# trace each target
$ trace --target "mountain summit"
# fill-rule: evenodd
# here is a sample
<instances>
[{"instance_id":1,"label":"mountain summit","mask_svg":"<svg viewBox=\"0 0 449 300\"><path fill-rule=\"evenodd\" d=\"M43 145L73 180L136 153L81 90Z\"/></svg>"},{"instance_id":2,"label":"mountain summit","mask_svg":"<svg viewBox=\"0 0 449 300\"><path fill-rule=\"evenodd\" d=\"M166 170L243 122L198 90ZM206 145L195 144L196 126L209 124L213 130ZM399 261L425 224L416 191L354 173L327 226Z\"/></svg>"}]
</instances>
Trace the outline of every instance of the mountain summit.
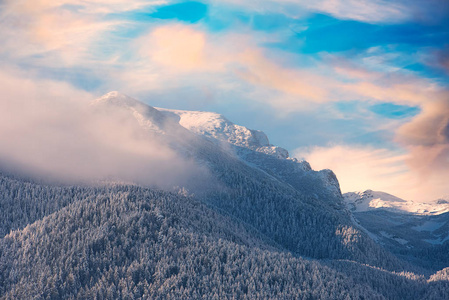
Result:
<instances>
[{"instance_id":1,"label":"mountain summit","mask_svg":"<svg viewBox=\"0 0 449 300\"><path fill-rule=\"evenodd\" d=\"M112 91L91 102L91 106L96 107L101 112L105 110L113 110L120 113L126 112L130 112L135 119L143 129L155 132L162 133L166 132L167 121L164 115L158 110L133 98L115 91Z\"/></svg>"},{"instance_id":2,"label":"mountain summit","mask_svg":"<svg viewBox=\"0 0 449 300\"><path fill-rule=\"evenodd\" d=\"M233 145L246 148L281 158L289 158L288 150L270 144L268 138L263 131L249 129L243 126L237 125L227 119L222 115L217 113L209 112L193 111L175 110L160 108L156 108L169 115L174 115L179 116L179 121L180 125L193 132L200 135L222 141L226 141Z\"/></svg>"}]
</instances>

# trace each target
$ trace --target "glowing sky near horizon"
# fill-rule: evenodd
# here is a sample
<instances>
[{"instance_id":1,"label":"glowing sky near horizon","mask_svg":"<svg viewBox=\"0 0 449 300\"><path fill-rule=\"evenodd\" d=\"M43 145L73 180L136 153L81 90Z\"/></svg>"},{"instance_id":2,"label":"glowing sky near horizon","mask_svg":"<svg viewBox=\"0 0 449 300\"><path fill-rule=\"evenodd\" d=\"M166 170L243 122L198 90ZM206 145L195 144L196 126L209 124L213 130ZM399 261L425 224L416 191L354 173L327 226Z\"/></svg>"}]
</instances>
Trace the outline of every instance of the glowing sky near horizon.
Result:
<instances>
[{"instance_id":1,"label":"glowing sky near horizon","mask_svg":"<svg viewBox=\"0 0 449 300\"><path fill-rule=\"evenodd\" d=\"M23 96L21 89L32 84L43 98L49 84L59 91L95 98L112 90L117 90L153 106L192 110L214 111L222 114L235 123L266 132L272 143L288 149L293 156L308 159L314 169L328 168L334 170L340 181L343 192L368 189L379 190L416 201L433 200L449 194L449 44L449 2L442 0L411 1L399 0L322 0L318 1L292 0L265 0L255 1L213 0L209 1L39 0L33 1L7 0L0 3L0 65L0 87L5 92L1 101Z\"/></svg>"}]
</instances>

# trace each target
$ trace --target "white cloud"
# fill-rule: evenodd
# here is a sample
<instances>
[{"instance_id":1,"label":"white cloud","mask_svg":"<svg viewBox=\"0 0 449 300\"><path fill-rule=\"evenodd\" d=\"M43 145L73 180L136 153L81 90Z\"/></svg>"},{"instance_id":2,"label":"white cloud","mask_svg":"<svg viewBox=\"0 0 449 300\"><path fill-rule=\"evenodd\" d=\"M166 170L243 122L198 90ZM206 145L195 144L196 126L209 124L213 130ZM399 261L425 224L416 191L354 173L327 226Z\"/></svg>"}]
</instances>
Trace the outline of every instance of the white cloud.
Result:
<instances>
[{"instance_id":1,"label":"white cloud","mask_svg":"<svg viewBox=\"0 0 449 300\"><path fill-rule=\"evenodd\" d=\"M408 7L397 2L380 0L324 0L320 1L309 1L305 2L305 6L309 9L329 14L341 19L348 19L372 23L399 23L410 18L411 16L411 12Z\"/></svg>"},{"instance_id":2,"label":"white cloud","mask_svg":"<svg viewBox=\"0 0 449 300\"><path fill-rule=\"evenodd\" d=\"M449 11L449 3L445 0L416 0L412 1L400 0L317 0L313 1L305 0L249 0L245 1L235 0L213 0L215 3L228 4L254 12L261 13L281 13L293 18L301 18L311 13L322 13L330 15L338 19L347 20L354 20L368 23L387 24L393 24L404 23L410 21L415 21L429 23L435 23L446 19Z\"/></svg>"},{"instance_id":3,"label":"white cloud","mask_svg":"<svg viewBox=\"0 0 449 300\"><path fill-rule=\"evenodd\" d=\"M413 12L410 7L399 1L369 0L319 0L315 1L299 0L281 0L277 1L273 0L253 1L223 0L215 0L216 3L225 3L246 8L258 12L273 12L282 13L294 18L299 18L311 12L318 12L328 14L340 19L348 19L371 23L400 23L413 17Z\"/></svg>"},{"instance_id":4,"label":"white cloud","mask_svg":"<svg viewBox=\"0 0 449 300\"><path fill-rule=\"evenodd\" d=\"M27 1L23 0L6 0L0 12L0 37L2 41L1 54L16 60L32 57L34 63L46 67L57 67L85 65L94 61L98 62L105 59L97 57L93 54L101 45L100 41L104 41L104 37L113 30L129 23L123 20L108 20L105 16L110 13L121 13L138 9L166 3L165 1L131 1L115 0L109 1L101 0L97 1L87 0L62 0L58 1L46 0Z\"/></svg>"}]
</instances>

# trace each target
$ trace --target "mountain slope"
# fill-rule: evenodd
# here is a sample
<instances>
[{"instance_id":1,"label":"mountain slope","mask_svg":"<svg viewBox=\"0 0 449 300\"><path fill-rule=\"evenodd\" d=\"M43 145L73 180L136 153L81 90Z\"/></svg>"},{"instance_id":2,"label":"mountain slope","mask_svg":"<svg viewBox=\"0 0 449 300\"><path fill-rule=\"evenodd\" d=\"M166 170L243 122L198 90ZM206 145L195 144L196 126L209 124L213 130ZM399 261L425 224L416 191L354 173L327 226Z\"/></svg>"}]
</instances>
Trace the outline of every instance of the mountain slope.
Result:
<instances>
[{"instance_id":1,"label":"mountain slope","mask_svg":"<svg viewBox=\"0 0 449 300\"><path fill-rule=\"evenodd\" d=\"M194 191L200 200L228 213L252 226L293 253L315 258L332 258L349 259L390 269L402 270L406 265L379 247L364 233L353 227L350 215L343 210L342 198L337 179L331 171L313 171L307 163L284 157L279 157L275 154L267 154L258 150L269 142L267 138L260 138L264 134L234 124L217 114L193 112L162 110L158 113L136 115L135 110L127 104L137 102L115 92L101 98L123 113L131 114L138 123L158 123L165 118L163 130L155 133L169 139L168 144L175 145L174 150L178 150L181 154L190 156L199 164L206 166L216 187L205 191ZM197 115L201 116L196 122L192 121ZM179 143L188 145L178 149ZM184 132L190 128L196 132ZM186 127L179 128L183 123ZM147 131L149 126L142 129Z\"/></svg>"},{"instance_id":2,"label":"mountain slope","mask_svg":"<svg viewBox=\"0 0 449 300\"><path fill-rule=\"evenodd\" d=\"M0 299L26 299L30 298L55 299L88 299L93 298L116 299L172 299L205 297L209 299L363 299L439 299L426 294L447 296L447 283L438 280L442 275L438 272L429 283L421 276L404 273L396 273L361 265L355 262L321 261L307 260L293 256L246 224L188 197L136 186L114 185L108 187L94 188L84 187L85 195L50 215L0 239ZM37 197L34 202L38 203L45 195L33 192L47 187L29 183L23 190L28 197ZM58 195L62 196L73 191L71 187L61 188Z\"/></svg>"},{"instance_id":3,"label":"mountain slope","mask_svg":"<svg viewBox=\"0 0 449 300\"><path fill-rule=\"evenodd\" d=\"M296 258L272 245L256 232L235 220L220 215L194 200L173 194L130 186L116 186L99 190L89 190L92 196L77 201L20 231L15 231L0 240L0 298L5 299L26 299L32 297L56 299L101 298L133 298L170 299L206 297L212 299L287 298L344 299L348 297L372 299L379 295L368 287L356 284L349 278L315 262Z\"/></svg>"},{"instance_id":4,"label":"mountain slope","mask_svg":"<svg viewBox=\"0 0 449 300\"><path fill-rule=\"evenodd\" d=\"M313 171L310 166L306 161L299 161L294 158L290 158L287 150L269 143L269 139L262 131L249 129L243 126L237 125L228 120L223 116L217 113L193 111L173 110L156 108L168 116L179 118L179 124L194 133L223 146L223 143L229 143L239 158L254 167L256 167L286 183L291 185L299 190L323 199L328 199L336 205L342 207L340 187L337 179L331 170L324 170L317 172Z\"/></svg>"}]
</instances>

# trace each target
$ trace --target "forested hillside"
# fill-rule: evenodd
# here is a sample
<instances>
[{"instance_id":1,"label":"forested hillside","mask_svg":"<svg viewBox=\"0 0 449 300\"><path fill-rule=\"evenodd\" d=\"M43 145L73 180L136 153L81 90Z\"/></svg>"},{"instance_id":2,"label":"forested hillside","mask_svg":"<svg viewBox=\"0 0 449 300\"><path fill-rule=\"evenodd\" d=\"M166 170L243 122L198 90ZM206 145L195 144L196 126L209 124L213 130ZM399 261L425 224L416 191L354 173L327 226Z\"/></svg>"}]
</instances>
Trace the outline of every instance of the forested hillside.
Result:
<instances>
[{"instance_id":1,"label":"forested hillside","mask_svg":"<svg viewBox=\"0 0 449 300\"><path fill-rule=\"evenodd\" d=\"M20 230L14 231L0 240L0 282L2 299L28 299L34 297L44 299L76 298L80 299L93 298L104 299L117 298L132 299L141 297L149 299L186 298L198 298L205 295L210 299L236 298L300 298L343 299L347 296L354 297L376 295L346 277L317 263L294 257L240 222L214 212L196 201L179 195L153 191L133 186L116 186L102 189L83 189L84 196L56 212ZM57 189L29 184L21 196L26 198L35 195L38 201L43 195L63 195L74 189L70 188ZM37 192L46 190L46 194Z\"/></svg>"},{"instance_id":2,"label":"forested hillside","mask_svg":"<svg viewBox=\"0 0 449 300\"><path fill-rule=\"evenodd\" d=\"M9 201L2 201L2 208L14 209L17 221L13 225L3 221L2 230L25 227L10 232L0 239L0 298L5 299L178 299L182 298L237 299L444 299L449 289L444 273L435 274L428 282L424 275L402 272L393 272L364 265L354 261L312 260L299 257L252 226L212 206L205 205L191 197L131 185L111 185L99 187L56 187L23 182L2 176L1 195L9 195ZM21 205L13 205L17 199L22 199ZM49 203L59 203L57 207Z\"/></svg>"}]
</instances>

